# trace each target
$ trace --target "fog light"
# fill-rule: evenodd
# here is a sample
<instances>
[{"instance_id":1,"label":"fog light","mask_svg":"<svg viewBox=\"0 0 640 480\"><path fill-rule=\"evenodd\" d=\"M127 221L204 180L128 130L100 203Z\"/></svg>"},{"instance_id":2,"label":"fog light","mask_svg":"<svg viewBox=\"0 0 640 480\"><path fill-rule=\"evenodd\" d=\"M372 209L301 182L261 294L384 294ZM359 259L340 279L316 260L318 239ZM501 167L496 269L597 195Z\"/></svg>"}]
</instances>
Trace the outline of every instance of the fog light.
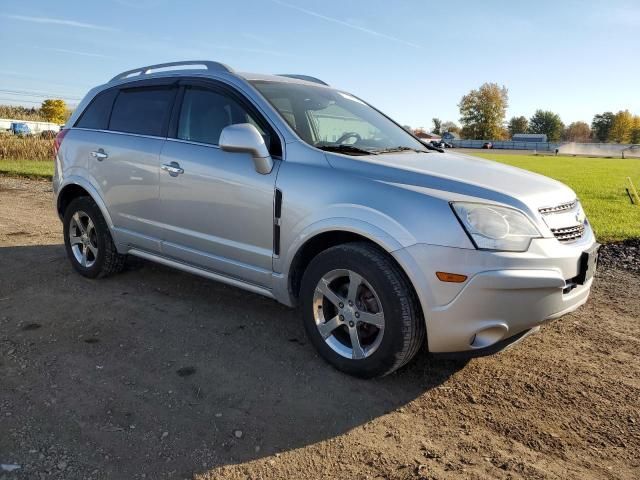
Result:
<instances>
[{"instance_id":1,"label":"fog light","mask_svg":"<svg viewBox=\"0 0 640 480\"><path fill-rule=\"evenodd\" d=\"M508 327L503 324L498 324L483 329L475 333L470 340L470 346L475 349L488 347L505 338L508 332Z\"/></svg>"}]
</instances>

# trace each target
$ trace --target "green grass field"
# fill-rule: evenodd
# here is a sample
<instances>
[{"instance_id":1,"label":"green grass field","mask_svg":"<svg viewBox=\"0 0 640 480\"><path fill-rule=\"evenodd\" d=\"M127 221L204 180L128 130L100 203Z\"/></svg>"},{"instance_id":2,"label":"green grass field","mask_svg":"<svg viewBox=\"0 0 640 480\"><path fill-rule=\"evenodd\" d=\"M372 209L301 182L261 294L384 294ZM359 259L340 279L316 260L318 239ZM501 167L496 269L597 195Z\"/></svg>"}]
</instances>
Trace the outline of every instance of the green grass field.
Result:
<instances>
[{"instance_id":1,"label":"green grass field","mask_svg":"<svg viewBox=\"0 0 640 480\"><path fill-rule=\"evenodd\" d=\"M47 161L43 160L16 160L0 159L0 175L7 175L38 179L52 179L54 168L54 164L52 160Z\"/></svg>"},{"instance_id":2,"label":"green grass field","mask_svg":"<svg viewBox=\"0 0 640 480\"><path fill-rule=\"evenodd\" d=\"M631 178L640 190L640 159L613 159L541 156L481 153L476 155L546 175L569 185L578 195L601 242L608 242L640 237L640 205L632 205L625 191L627 176ZM50 179L53 173L53 161L12 160L0 159L0 173L31 178Z\"/></svg>"},{"instance_id":3,"label":"green grass field","mask_svg":"<svg viewBox=\"0 0 640 480\"><path fill-rule=\"evenodd\" d=\"M553 156L516 155L502 154L483 153L474 155L539 173L561 181L571 187L580 199L596 233L599 241L609 242L631 238L640 238L640 205L632 205L626 193L627 177L631 177L637 189L640 189L640 159L614 159Z\"/></svg>"}]
</instances>

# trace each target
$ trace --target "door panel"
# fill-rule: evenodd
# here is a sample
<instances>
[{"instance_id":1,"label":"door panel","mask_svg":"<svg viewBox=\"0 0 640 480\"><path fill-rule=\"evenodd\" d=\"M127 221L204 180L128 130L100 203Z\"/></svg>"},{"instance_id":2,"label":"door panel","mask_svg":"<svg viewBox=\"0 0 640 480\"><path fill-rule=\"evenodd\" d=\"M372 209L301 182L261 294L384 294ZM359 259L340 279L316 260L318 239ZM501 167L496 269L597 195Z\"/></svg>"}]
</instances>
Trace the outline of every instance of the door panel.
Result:
<instances>
[{"instance_id":1,"label":"door panel","mask_svg":"<svg viewBox=\"0 0 640 480\"><path fill-rule=\"evenodd\" d=\"M267 175L257 174L250 154L225 152L213 145L204 145L170 139L164 144L160 162L167 165L175 162L185 173L175 174L161 169L160 178L160 202L163 226L162 239L163 253L174 258L259 285L269 287L272 267L273 231L273 201L276 175L279 167L279 161L275 161L274 169Z\"/></svg>"},{"instance_id":2,"label":"door panel","mask_svg":"<svg viewBox=\"0 0 640 480\"><path fill-rule=\"evenodd\" d=\"M89 169L99 186L113 221L117 243L135 246L156 252L160 250L159 242L161 233L158 204L159 200L159 158L164 139L146 137L116 133L92 132L91 152L103 152L107 156L101 159L90 154L89 161Z\"/></svg>"}]
</instances>

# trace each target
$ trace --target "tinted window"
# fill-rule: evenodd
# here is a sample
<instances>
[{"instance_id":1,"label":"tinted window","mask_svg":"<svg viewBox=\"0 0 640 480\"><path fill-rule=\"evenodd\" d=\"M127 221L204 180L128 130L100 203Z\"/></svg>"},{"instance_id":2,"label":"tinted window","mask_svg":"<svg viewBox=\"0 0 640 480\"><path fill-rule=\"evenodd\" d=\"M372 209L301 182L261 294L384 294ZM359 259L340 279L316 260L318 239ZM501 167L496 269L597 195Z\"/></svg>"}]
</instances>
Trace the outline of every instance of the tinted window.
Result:
<instances>
[{"instance_id":1,"label":"tinted window","mask_svg":"<svg viewBox=\"0 0 640 480\"><path fill-rule=\"evenodd\" d=\"M179 139L187 140L215 145L219 143L220 134L226 126L241 123L251 123L258 129L265 139L265 144L269 147L271 136L261 122L252 115L238 102L231 97L219 92L190 86L185 92L179 119L177 135ZM275 155L280 154L273 151L271 153Z\"/></svg>"},{"instance_id":2,"label":"tinted window","mask_svg":"<svg viewBox=\"0 0 640 480\"><path fill-rule=\"evenodd\" d=\"M109 90L101 93L95 97L84 111L75 126L77 127L95 129L107 129L109 118L115 97L118 92L117 90Z\"/></svg>"},{"instance_id":3,"label":"tinted window","mask_svg":"<svg viewBox=\"0 0 640 480\"><path fill-rule=\"evenodd\" d=\"M115 101L109 125L110 130L146 135L163 136L170 112L175 90L171 88L138 88L121 90Z\"/></svg>"}]
</instances>

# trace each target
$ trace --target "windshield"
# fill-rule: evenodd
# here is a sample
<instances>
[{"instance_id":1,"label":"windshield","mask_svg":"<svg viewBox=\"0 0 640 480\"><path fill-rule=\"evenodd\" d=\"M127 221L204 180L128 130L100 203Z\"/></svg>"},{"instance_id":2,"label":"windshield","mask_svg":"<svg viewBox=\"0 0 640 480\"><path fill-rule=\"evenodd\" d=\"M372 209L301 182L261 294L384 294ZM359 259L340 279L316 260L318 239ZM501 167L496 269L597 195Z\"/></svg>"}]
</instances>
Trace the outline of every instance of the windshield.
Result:
<instances>
[{"instance_id":1,"label":"windshield","mask_svg":"<svg viewBox=\"0 0 640 480\"><path fill-rule=\"evenodd\" d=\"M252 84L259 90L303 140L315 147L347 154L378 154L408 150L423 152L427 150L424 145L399 126L364 102L349 94L328 88L292 83L260 81L253 81Z\"/></svg>"}]
</instances>

